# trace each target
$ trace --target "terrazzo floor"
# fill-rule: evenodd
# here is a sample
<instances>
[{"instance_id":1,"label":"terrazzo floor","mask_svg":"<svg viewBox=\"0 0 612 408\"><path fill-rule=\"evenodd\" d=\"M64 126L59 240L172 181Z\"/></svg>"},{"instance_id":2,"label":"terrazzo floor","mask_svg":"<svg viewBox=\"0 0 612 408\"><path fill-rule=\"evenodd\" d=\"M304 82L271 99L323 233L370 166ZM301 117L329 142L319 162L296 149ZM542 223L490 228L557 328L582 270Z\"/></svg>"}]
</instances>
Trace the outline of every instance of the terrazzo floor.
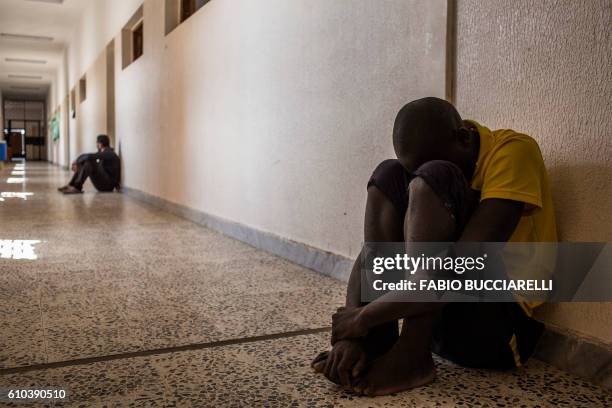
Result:
<instances>
[{"instance_id":1,"label":"terrazzo floor","mask_svg":"<svg viewBox=\"0 0 612 408\"><path fill-rule=\"evenodd\" d=\"M47 164L27 162L23 176L13 162L0 171L0 388L67 388L69 400L50 404L57 406L227 407L288 406L324 407L517 406L551 406L585 407L612 406L611 393L535 360L516 373L464 369L437 358L438 377L434 384L394 396L374 398L351 396L310 371L309 360L328 345L330 316L344 298L344 284L117 193L98 194L88 183L84 195L63 196L55 190L70 177L67 171ZM39 402L25 405L46 406ZM13 406L2 401L0 406Z\"/></svg>"}]
</instances>

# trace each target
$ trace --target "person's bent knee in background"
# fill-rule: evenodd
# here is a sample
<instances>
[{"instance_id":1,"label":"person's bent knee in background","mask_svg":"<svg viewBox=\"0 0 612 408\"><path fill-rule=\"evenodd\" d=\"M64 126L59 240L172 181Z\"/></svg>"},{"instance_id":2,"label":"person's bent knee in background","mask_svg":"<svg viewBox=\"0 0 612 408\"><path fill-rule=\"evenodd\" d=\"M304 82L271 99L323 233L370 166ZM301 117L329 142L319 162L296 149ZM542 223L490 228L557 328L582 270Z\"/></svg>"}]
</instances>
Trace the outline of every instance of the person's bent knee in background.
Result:
<instances>
[{"instance_id":1,"label":"person's bent knee in background","mask_svg":"<svg viewBox=\"0 0 612 408\"><path fill-rule=\"evenodd\" d=\"M89 178L97 190L103 192L110 192L115 189L120 190L120 184L121 170L120 159L110 146L110 138L106 135L97 135L97 144L98 152L94 153L83 154L78 157L76 161L72 163L72 170L74 174L70 182L65 186L57 189L64 194L73 194L82 193L82 188L85 181Z\"/></svg>"}]
</instances>

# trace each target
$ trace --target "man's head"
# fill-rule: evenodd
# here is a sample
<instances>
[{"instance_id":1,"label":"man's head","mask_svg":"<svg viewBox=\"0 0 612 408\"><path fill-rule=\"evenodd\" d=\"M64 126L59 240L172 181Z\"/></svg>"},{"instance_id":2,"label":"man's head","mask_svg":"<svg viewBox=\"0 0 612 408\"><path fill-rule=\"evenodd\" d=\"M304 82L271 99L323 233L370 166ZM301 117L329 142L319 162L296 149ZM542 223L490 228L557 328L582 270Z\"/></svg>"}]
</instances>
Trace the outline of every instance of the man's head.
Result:
<instances>
[{"instance_id":1,"label":"man's head","mask_svg":"<svg viewBox=\"0 0 612 408\"><path fill-rule=\"evenodd\" d=\"M468 178L472 176L478 152L478 141L474 134L465 127L459 114L452 104L444 100L433 97L428 97L410 102L400 109L395 120L393 132L393 143L396 154L400 162L408 171L412 172L425 162L433 160L446 160L454 163L462 169Z\"/></svg>"},{"instance_id":2,"label":"man's head","mask_svg":"<svg viewBox=\"0 0 612 408\"><path fill-rule=\"evenodd\" d=\"M102 150L109 147L110 145L110 140L108 136L103 134L99 134L101 135L98 135L96 141L98 150Z\"/></svg>"}]
</instances>

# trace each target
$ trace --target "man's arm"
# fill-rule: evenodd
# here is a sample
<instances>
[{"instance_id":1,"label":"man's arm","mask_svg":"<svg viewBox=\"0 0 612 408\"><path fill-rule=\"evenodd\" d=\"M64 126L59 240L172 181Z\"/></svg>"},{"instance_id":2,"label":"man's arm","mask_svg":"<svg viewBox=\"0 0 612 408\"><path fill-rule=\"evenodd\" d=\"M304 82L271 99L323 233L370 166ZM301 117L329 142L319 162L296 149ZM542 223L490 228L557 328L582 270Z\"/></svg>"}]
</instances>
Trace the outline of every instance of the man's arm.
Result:
<instances>
[{"instance_id":1,"label":"man's arm","mask_svg":"<svg viewBox=\"0 0 612 408\"><path fill-rule=\"evenodd\" d=\"M373 302L352 312L348 310L334 314L334 325L339 336L332 335L332 342L342 338L363 336L370 328L386 322L406 317L415 316L437 309L441 305L434 303L408 303L398 301L398 296L404 295L393 292L389 292ZM481 202L467 224L458 242L506 242L512 235L520 219L525 203L511 200L499 199L488 199Z\"/></svg>"},{"instance_id":2,"label":"man's arm","mask_svg":"<svg viewBox=\"0 0 612 408\"><path fill-rule=\"evenodd\" d=\"M362 252L360 252L355 261L352 268L347 287L347 290L345 306L348 308L356 308L361 306L361 282L362 260Z\"/></svg>"},{"instance_id":3,"label":"man's arm","mask_svg":"<svg viewBox=\"0 0 612 408\"><path fill-rule=\"evenodd\" d=\"M90 153L83 154L78 157L76 161L78 164L82 164L87 161L106 160L110 160L116 156L112 150L107 148L100 152Z\"/></svg>"},{"instance_id":4,"label":"man's arm","mask_svg":"<svg viewBox=\"0 0 612 408\"><path fill-rule=\"evenodd\" d=\"M100 157L98 152L94 153L86 153L82 154L77 158L75 162L78 164L82 164L88 161L96 160Z\"/></svg>"},{"instance_id":5,"label":"man's arm","mask_svg":"<svg viewBox=\"0 0 612 408\"><path fill-rule=\"evenodd\" d=\"M486 199L481 202L468 222L458 242L508 242L520 220L525 204L522 202L503 199Z\"/></svg>"}]
</instances>

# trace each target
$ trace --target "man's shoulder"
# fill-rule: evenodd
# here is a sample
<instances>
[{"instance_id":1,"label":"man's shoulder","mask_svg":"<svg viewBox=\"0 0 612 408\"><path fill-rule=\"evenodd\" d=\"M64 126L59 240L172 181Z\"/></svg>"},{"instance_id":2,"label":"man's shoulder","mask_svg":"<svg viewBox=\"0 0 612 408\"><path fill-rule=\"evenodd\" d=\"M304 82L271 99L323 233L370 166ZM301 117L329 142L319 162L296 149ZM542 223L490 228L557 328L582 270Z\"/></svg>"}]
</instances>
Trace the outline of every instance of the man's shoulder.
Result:
<instances>
[{"instance_id":1,"label":"man's shoulder","mask_svg":"<svg viewBox=\"0 0 612 408\"><path fill-rule=\"evenodd\" d=\"M526 134L510 129L500 129L492 131L493 141L493 146L492 150L495 152L504 152L510 154L519 156L522 159L541 159L541 151L538 142L532 137Z\"/></svg>"},{"instance_id":2,"label":"man's shoulder","mask_svg":"<svg viewBox=\"0 0 612 408\"><path fill-rule=\"evenodd\" d=\"M502 143L512 141L532 143L537 145L537 141L529 135L512 129L499 129L495 130L492 130L491 133L498 142Z\"/></svg>"},{"instance_id":3,"label":"man's shoulder","mask_svg":"<svg viewBox=\"0 0 612 408\"><path fill-rule=\"evenodd\" d=\"M472 119L467 119L463 122L468 126L476 129L481 136L488 137L492 139L493 144L503 144L509 142L525 142L531 144L538 145L535 139L527 134L510 128L504 128L492 130L484 125Z\"/></svg>"},{"instance_id":4,"label":"man's shoulder","mask_svg":"<svg viewBox=\"0 0 612 408\"><path fill-rule=\"evenodd\" d=\"M103 150L103 155L109 157L118 158L118 156L114 150L115 149L110 148Z\"/></svg>"}]
</instances>

